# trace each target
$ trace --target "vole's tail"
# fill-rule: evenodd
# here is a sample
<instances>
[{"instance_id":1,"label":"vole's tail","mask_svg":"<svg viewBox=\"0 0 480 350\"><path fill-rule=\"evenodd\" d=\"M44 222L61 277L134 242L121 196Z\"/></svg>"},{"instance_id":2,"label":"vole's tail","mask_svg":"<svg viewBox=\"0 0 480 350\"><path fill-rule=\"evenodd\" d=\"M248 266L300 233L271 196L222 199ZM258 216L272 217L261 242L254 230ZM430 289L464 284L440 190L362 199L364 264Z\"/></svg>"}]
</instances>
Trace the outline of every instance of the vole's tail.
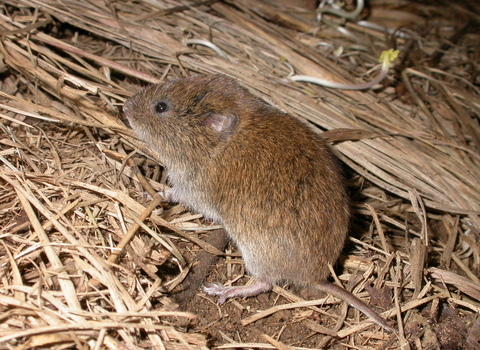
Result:
<instances>
[{"instance_id":1,"label":"vole's tail","mask_svg":"<svg viewBox=\"0 0 480 350\"><path fill-rule=\"evenodd\" d=\"M363 313L373 321L384 328L386 331L392 332L393 330L384 318L381 317L372 307L368 305L348 291L336 285L329 282L322 282L314 287L323 292L328 293L340 299L345 301L353 307L357 309Z\"/></svg>"}]
</instances>

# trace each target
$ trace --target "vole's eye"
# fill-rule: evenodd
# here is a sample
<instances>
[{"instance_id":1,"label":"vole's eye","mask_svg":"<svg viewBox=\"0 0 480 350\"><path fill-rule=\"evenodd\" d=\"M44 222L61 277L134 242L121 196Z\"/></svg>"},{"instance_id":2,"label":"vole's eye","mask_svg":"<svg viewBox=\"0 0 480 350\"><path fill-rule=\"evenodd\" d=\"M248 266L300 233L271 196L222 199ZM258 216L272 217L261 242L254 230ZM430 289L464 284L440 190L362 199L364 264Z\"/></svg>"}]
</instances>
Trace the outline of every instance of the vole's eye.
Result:
<instances>
[{"instance_id":1,"label":"vole's eye","mask_svg":"<svg viewBox=\"0 0 480 350\"><path fill-rule=\"evenodd\" d=\"M168 111L170 108L168 103L164 101L159 101L154 107L155 112L158 114L162 114Z\"/></svg>"}]
</instances>

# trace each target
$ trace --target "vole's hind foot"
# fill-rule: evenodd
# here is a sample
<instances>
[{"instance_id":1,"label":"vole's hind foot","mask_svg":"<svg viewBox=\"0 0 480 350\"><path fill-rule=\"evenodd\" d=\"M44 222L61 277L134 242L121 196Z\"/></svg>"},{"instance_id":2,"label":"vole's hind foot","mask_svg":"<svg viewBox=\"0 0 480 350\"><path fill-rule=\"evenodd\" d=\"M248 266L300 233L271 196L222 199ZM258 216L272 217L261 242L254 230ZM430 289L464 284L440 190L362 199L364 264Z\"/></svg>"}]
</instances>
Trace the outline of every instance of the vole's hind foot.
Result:
<instances>
[{"instance_id":1,"label":"vole's hind foot","mask_svg":"<svg viewBox=\"0 0 480 350\"><path fill-rule=\"evenodd\" d=\"M253 285L234 287L225 287L219 283L215 283L209 284L203 287L204 290L207 294L219 296L218 303L223 304L227 299L235 297L245 297L254 296L272 289L272 284L267 281L257 280Z\"/></svg>"}]
</instances>

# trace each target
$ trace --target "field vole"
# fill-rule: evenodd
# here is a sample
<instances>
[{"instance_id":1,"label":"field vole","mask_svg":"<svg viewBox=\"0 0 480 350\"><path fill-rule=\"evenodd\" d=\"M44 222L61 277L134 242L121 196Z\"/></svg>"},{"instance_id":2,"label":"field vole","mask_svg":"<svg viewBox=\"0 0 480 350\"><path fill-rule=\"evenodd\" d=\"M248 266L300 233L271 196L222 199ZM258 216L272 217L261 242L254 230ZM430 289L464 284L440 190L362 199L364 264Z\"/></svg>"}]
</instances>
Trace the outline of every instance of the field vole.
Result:
<instances>
[{"instance_id":1,"label":"field vole","mask_svg":"<svg viewBox=\"0 0 480 350\"><path fill-rule=\"evenodd\" d=\"M229 77L220 75L190 77L147 87L126 101L123 109L132 127L139 137L160 154L165 164L172 187L168 194L169 200L181 203L202 214L208 219L221 223L242 254L247 271L255 278L255 285L239 287L226 287L214 283L205 288L207 293L218 296L221 304L228 298L253 296L270 290L274 284L288 281L300 286L310 285L344 300L364 313L384 328L389 329L388 324L369 306L345 290L326 281L329 274L328 264L334 264L342 250L349 226L349 200L344 186L340 168L326 143L308 127L297 119L270 106Z\"/></svg>"}]
</instances>

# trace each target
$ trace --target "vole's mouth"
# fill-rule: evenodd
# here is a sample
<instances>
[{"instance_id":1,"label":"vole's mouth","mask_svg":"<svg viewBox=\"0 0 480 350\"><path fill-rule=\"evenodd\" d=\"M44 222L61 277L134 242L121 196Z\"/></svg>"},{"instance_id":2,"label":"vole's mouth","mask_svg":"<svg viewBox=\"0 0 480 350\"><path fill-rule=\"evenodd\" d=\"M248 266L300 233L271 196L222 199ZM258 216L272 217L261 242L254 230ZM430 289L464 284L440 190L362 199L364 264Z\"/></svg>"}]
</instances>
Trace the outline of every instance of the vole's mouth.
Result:
<instances>
[{"instance_id":1,"label":"vole's mouth","mask_svg":"<svg viewBox=\"0 0 480 350\"><path fill-rule=\"evenodd\" d=\"M132 118L132 116L125 113L125 117L127 118L123 118L126 120L124 120L125 124L138 134L139 132L139 127L136 122L134 118Z\"/></svg>"}]
</instances>

